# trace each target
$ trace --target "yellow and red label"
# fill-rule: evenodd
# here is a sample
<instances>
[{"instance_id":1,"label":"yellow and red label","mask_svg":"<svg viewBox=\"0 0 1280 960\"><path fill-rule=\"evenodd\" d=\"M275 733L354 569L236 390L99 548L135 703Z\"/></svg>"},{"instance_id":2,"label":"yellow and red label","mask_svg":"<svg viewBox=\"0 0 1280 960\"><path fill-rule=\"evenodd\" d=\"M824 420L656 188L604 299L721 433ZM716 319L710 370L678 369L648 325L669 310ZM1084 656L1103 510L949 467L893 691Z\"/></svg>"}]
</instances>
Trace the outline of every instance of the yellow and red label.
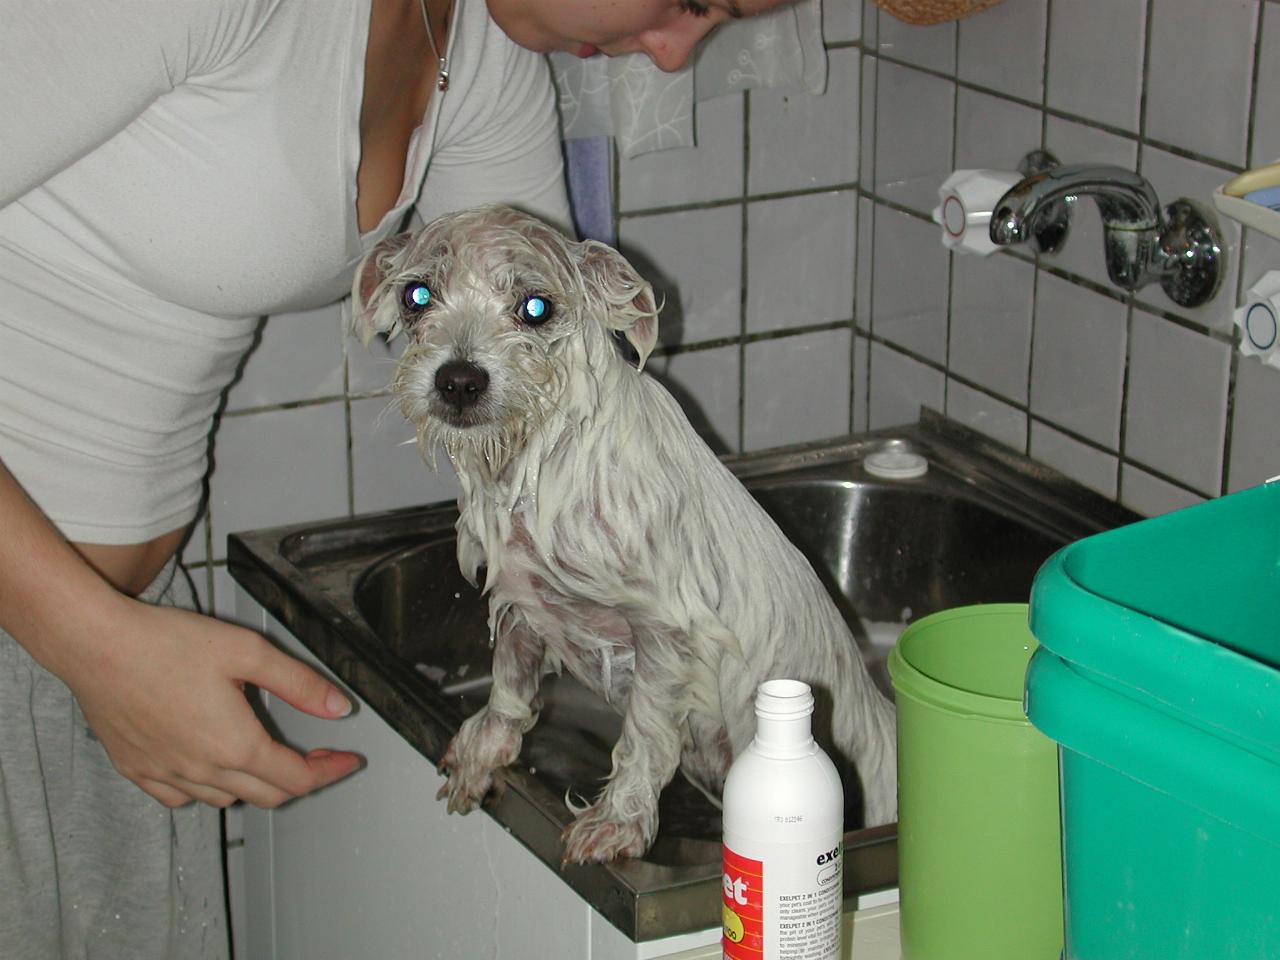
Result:
<instances>
[{"instance_id":1,"label":"yellow and red label","mask_svg":"<svg viewBox=\"0 0 1280 960\"><path fill-rule=\"evenodd\" d=\"M723 923L722 952L724 960L759 960L763 955L763 906L764 888L763 863L737 854L724 845L722 851L723 890L722 897L722 913Z\"/></svg>"}]
</instances>

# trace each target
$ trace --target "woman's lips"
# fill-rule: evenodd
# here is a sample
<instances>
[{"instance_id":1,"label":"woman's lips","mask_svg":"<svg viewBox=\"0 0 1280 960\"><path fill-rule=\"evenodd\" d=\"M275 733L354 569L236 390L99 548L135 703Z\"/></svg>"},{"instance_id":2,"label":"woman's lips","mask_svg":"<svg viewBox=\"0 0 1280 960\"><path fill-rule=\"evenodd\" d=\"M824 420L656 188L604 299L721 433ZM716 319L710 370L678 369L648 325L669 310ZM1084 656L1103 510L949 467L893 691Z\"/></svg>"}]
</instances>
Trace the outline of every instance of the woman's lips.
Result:
<instances>
[{"instance_id":1,"label":"woman's lips","mask_svg":"<svg viewBox=\"0 0 1280 960\"><path fill-rule=\"evenodd\" d=\"M597 47L587 43L583 43L580 47L577 53L577 57L585 59L593 56L599 52Z\"/></svg>"}]
</instances>

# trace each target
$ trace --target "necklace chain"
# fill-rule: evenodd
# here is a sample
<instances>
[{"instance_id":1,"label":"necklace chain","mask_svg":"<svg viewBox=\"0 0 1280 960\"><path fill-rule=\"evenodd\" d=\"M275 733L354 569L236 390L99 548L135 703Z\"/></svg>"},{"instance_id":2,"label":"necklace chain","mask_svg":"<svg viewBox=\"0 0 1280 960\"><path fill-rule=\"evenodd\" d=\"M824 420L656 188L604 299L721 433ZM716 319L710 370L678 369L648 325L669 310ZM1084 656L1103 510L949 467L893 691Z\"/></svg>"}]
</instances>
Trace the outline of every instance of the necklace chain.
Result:
<instances>
[{"instance_id":1,"label":"necklace chain","mask_svg":"<svg viewBox=\"0 0 1280 960\"><path fill-rule=\"evenodd\" d=\"M447 57L440 54L435 38L428 13L426 0L419 0L428 42L438 64L438 72L436 86L438 90L442 92L447 91L449 84L449 69ZM449 13L446 9L445 22L446 28L449 20ZM447 48L448 37L446 32L445 43Z\"/></svg>"}]
</instances>

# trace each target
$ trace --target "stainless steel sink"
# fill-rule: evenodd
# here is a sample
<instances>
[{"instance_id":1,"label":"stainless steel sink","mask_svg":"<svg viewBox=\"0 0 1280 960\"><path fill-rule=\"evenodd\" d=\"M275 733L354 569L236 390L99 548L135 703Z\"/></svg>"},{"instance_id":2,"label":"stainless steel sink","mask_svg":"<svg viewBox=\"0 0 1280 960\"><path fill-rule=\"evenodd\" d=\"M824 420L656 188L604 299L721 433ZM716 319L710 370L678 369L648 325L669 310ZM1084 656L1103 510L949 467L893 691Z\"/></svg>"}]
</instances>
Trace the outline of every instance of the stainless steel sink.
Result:
<instances>
[{"instance_id":1,"label":"stainless steel sink","mask_svg":"<svg viewBox=\"0 0 1280 960\"><path fill-rule=\"evenodd\" d=\"M902 626L937 610L979 602L1026 601L1035 571L1054 550L1072 540L1138 518L1110 502L974 433L927 413L915 427L869 434L839 442L733 458L727 463L809 559L842 610L882 686L889 691L883 660ZM489 639L485 599L458 573L453 533L456 511L448 504L334 522L232 535L228 558L234 577L429 759L436 762L461 721L486 701L489 684ZM623 931L639 941L714 926L719 922L719 811L678 775L662 796L660 836L642 860L566 869L564 878ZM559 870L559 831L570 817L563 800L567 791L590 798L607 774L620 720L606 704L568 677L549 677L543 687L544 709L501 798L486 808L546 863ZM846 894L896 884L896 831L891 827L849 831L846 837ZM867 455L887 449L916 452L929 461L925 476L901 480L876 478L863 467Z\"/></svg>"}]
</instances>

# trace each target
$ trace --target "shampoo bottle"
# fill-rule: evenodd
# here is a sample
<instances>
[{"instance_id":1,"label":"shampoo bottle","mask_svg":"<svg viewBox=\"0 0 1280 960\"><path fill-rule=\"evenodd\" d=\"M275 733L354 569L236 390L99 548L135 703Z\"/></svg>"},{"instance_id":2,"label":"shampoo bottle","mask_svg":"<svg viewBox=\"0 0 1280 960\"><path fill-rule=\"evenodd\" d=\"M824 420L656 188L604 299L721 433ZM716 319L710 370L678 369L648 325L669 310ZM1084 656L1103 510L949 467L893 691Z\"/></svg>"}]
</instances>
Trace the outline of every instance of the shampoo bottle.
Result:
<instances>
[{"instance_id":1,"label":"shampoo bottle","mask_svg":"<svg viewBox=\"0 0 1280 960\"><path fill-rule=\"evenodd\" d=\"M723 958L733 960L838 960L841 950L843 831L843 792L835 766L811 736L814 701L809 685L795 680L771 680L760 684L755 703L757 730L754 740L732 765L723 790Z\"/></svg>"}]
</instances>

